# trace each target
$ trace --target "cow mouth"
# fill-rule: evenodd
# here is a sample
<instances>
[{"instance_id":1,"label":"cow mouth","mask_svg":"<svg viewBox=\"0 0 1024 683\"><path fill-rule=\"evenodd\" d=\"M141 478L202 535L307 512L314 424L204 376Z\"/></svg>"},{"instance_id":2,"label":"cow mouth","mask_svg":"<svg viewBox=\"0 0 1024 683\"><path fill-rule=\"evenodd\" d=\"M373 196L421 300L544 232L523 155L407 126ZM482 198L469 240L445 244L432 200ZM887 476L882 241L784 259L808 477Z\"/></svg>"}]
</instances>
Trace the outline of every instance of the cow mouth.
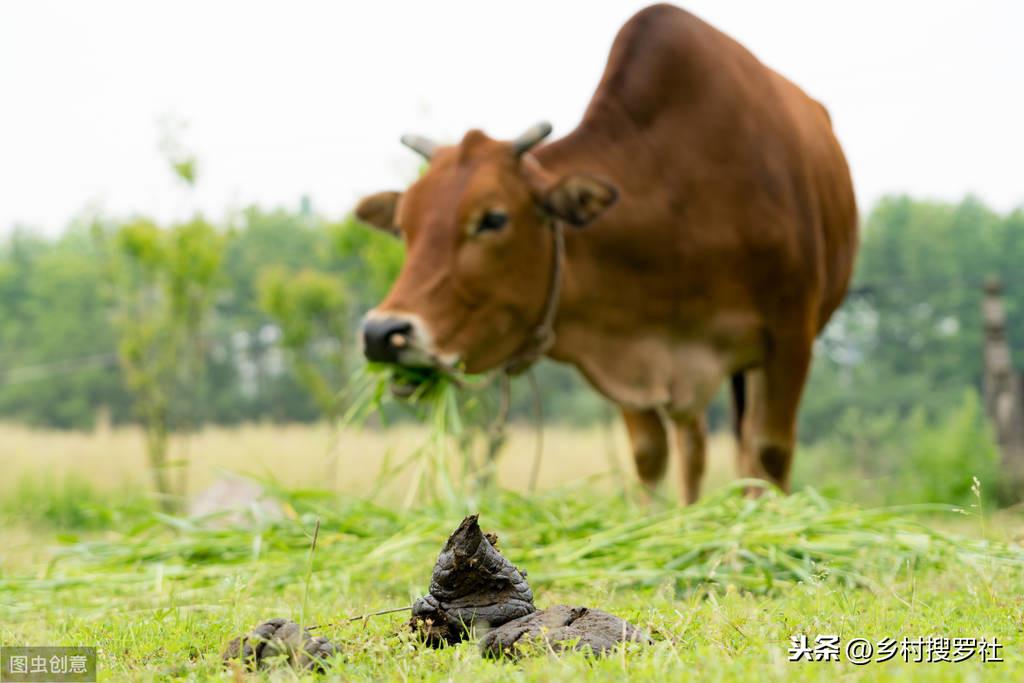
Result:
<instances>
[{"instance_id":1,"label":"cow mouth","mask_svg":"<svg viewBox=\"0 0 1024 683\"><path fill-rule=\"evenodd\" d=\"M438 389L450 383L460 386L459 372L454 362L446 362L440 358L435 358L431 365L421 364L409 365L398 363L385 365L379 369L387 374L387 387L394 398L415 404L437 393Z\"/></svg>"},{"instance_id":2,"label":"cow mouth","mask_svg":"<svg viewBox=\"0 0 1024 683\"><path fill-rule=\"evenodd\" d=\"M391 374L388 381L388 387L393 397L405 401L410 401L425 393L427 389L441 380L443 374L438 367L411 367L396 365L391 368Z\"/></svg>"}]
</instances>

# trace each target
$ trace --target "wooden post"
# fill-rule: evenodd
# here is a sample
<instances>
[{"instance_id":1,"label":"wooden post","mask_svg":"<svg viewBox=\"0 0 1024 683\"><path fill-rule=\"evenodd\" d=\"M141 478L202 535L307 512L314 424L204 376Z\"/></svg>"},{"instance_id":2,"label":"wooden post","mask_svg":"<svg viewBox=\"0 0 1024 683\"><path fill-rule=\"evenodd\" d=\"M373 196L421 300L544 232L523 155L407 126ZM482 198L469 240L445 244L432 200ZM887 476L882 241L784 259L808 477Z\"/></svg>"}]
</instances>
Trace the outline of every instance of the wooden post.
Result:
<instances>
[{"instance_id":1,"label":"wooden post","mask_svg":"<svg viewBox=\"0 0 1024 683\"><path fill-rule=\"evenodd\" d=\"M984 326L984 395L986 412L993 425L1001 455L1003 479L1003 494L1012 502L1024 499L1024 375L1014 370L1006 330L1006 315L1002 299L1002 284L998 278L990 278L985 284L985 294L982 306Z\"/></svg>"}]
</instances>

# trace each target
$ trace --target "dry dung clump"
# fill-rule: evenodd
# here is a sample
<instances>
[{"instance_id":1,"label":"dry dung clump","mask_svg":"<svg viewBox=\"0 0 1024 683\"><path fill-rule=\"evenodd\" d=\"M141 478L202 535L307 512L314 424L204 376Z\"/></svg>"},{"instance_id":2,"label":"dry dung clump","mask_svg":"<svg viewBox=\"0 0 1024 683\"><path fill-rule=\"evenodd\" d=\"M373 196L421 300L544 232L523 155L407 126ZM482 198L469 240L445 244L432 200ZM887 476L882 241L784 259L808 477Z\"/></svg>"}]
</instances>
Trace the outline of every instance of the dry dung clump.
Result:
<instances>
[{"instance_id":1,"label":"dry dung clump","mask_svg":"<svg viewBox=\"0 0 1024 683\"><path fill-rule=\"evenodd\" d=\"M238 637L230 641L222 656L225 666L230 666L232 662L239 661L246 670L253 671L271 668L276 665L286 664L298 670L324 672L324 661L338 653L337 647L324 637L314 637L295 622L282 618L274 618L262 623L245 636Z\"/></svg>"},{"instance_id":2,"label":"dry dung clump","mask_svg":"<svg viewBox=\"0 0 1024 683\"><path fill-rule=\"evenodd\" d=\"M545 646L556 651L567 649L584 650L588 649L594 654L603 655L621 642L635 641L650 644L650 639L645 632L626 621L601 610L563 605L557 605L511 621L486 633L480 642L482 656L494 658L505 656L516 657Z\"/></svg>"},{"instance_id":3,"label":"dry dung clump","mask_svg":"<svg viewBox=\"0 0 1024 683\"><path fill-rule=\"evenodd\" d=\"M494 627L534 612L533 594L526 580L526 575L508 561L496 548L497 536L483 534L478 523L478 514L465 518L448 539L434 566L428 595L417 600L412 607L411 627L422 635L428 643L434 646L457 643L465 639L471 628Z\"/></svg>"},{"instance_id":4,"label":"dry dung clump","mask_svg":"<svg viewBox=\"0 0 1024 683\"><path fill-rule=\"evenodd\" d=\"M531 651L530 644L547 644L551 650L584 649L601 656L619 643L630 641L649 643L650 639L642 630L623 620L601 610L561 605L537 611L533 603L533 594L526 580L526 575L504 558L496 548L497 537L480 531L477 514L465 518L448 539L435 565L428 594L413 604L410 627L434 647L457 643L467 638L472 628L485 634L479 644L485 657L520 656Z\"/></svg>"}]
</instances>

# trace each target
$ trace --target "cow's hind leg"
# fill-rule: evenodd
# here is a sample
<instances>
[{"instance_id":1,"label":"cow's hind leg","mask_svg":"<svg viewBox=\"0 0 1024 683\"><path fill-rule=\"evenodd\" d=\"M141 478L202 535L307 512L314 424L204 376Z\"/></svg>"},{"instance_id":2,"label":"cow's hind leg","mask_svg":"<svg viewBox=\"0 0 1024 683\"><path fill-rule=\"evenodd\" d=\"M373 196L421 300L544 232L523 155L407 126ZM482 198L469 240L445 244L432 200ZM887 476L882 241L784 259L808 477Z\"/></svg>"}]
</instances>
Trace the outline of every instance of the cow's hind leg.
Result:
<instances>
[{"instance_id":1,"label":"cow's hind leg","mask_svg":"<svg viewBox=\"0 0 1024 683\"><path fill-rule=\"evenodd\" d=\"M704 414L694 415L672 415L672 419L675 426L680 460L680 478L681 494L684 502L692 505L699 497L701 484L705 469L706 453L706 422Z\"/></svg>"},{"instance_id":2,"label":"cow's hind leg","mask_svg":"<svg viewBox=\"0 0 1024 683\"><path fill-rule=\"evenodd\" d=\"M740 476L765 479L789 493L791 468L796 438L797 411L811 361L811 343L804 338L777 339L763 365L744 374L745 396L739 459Z\"/></svg>"},{"instance_id":3,"label":"cow's hind leg","mask_svg":"<svg viewBox=\"0 0 1024 683\"><path fill-rule=\"evenodd\" d=\"M653 490L664 476L667 467L668 449L667 433L661 415L655 410L636 411L623 408L622 413L630 440L634 459L639 477L648 490Z\"/></svg>"},{"instance_id":4,"label":"cow's hind leg","mask_svg":"<svg viewBox=\"0 0 1024 683\"><path fill-rule=\"evenodd\" d=\"M762 371L759 367L743 372L743 382L733 382L734 431L737 442L737 471L740 477L746 479L762 477L758 464L754 446L755 432L759 423L757 412L763 404ZM742 391L743 399L737 399L736 390Z\"/></svg>"}]
</instances>

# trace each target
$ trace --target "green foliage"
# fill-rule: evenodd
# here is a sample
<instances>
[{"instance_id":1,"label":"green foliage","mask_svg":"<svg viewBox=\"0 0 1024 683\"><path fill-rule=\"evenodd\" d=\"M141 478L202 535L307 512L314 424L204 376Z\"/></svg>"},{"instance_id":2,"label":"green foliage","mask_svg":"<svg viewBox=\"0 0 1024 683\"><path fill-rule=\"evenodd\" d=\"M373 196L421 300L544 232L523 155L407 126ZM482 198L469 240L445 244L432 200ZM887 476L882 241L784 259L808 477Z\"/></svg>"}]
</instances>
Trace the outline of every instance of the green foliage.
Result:
<instances>
[{"instance_id":1,"label":"green foliage","mask_svg":"<svg viewBox=\"0 0 1024 683\"><path fill-rule=\"evenodd\" d=\"M356 298L361 304L359 314L381 301L397 277L404 258L404 246L402 241L373 228L367 227L350 217L339 223L328 223L326 227L332 255L337 261L336 267L345 277Z\"/></svg>"},{"instance_id":2,"label":"green foliage","mask_svg":"<svg viewBox=\"0 0 1024 683\"><path fill-rule=\"evenodd\" d=\"M282 343L288 348L305 347L313 341L317 327L322 327L325 332L340 341L347 336L348 298L338 278L326 273L307 268L293 274L278 267L264 272L260 282L261 306L282 325Z\"/></svg>"},{"instance_id":3,"label":"green foliage","mask_svg":"<svg viewBox=\"0 0 1024 683\"><path fill-rule=\"evenodd\" d=\"M336 416L340 405L339 395L343 387L345 374L345 343L350 336L349 298L339 276L308 268L295 272L290 272L279 266L264 271L260 281L260 301L263 308L276 322L281 330L281 344L288 351L298 377L311 393L326 417L332 421Z\"/></svg>"},{"instance_id":4,"label":"green foliage","mask_svg":"<svg viewBox=\"0 0 1024 683\"><path fill-rule=\"evenodd\" d=\"M172 169L176 176L178 177L189 185L195 185L196 181L198 161L194 158L187 158L172 163Z\"/></svg>"},{"instance_id":5,"label":"green foliage","mask_svg":"<svg viewBox=\"0 0 1024 683\"><path fill-rule=\"evenodd\" d=\"M194 428L202 419L192 399L204 372L203 324L211 307L223 251L223 238L212 225L200 219L163 230L150 221L139 220L126 224L111 235L98 231L99 238L109 237L108 258L109 285L115 310L115 328L119 337L118 352L126 383L135 395L137 409L147 435L147 448L156 488L165 506L170 507L174 496L184 493L183 467L177 486L172 485L166 472L169 431L174 427Z\"/></svg>"},{"instance_id":6,"label":"green foliage","mask_svg":"<svg viewBox=\"0 0 1024 683\"><path fill-rule=\"evenodd\" d=\"M984 415L977 394L966 390L960 405L936 425L929 426L920 412L913 415L908 428L914 436L902 476L907 487L905 500L919 500L923 502L957 502L965 506L974 503L973 482L977 481L991 502L998 490L999 476L999 453Z\"/></svg>"},{"instance_id":7,"label":"green foliage","mask_svg":"<svg viewBox=\"0 0 1024 683\"><path fill-rule=\"evenodd\" d=\"M996 215L971 196L958 205L914 200L904 196L882 199L865 220L852 294L824 335L802 413L802 437L814 440L826 435L840 414L855 405L868 417L890 412L904 419L920 408L930 417L946 413L957 405L965 388L981 389L983 333L981 319L982 284L989 275L999 275L1006 285L1010 343L1020 349L1024 342L1024 268L1024 214L1019 210L1004 217Z\"/></svg>"},{"instance_id":8,"label":"green foliage","mask_svg":"<svg viewBox=\"0 0 1024 683\"><path fill-rule=\"evenodd\" d=\"M116 343L104 295L104 273L102 253L83 224L77 223L53 242L15 230L0 246L0 416L42 426L89 428L98 406L105 406L116 419L123 420L131 415L130 398L117 372Z\"/></svg>"},{"instance_id":9,"label":"green foliage","mask_svg":"<svg viewBox=\"0 0 1024 683\"><path fill-rule=\"evenodd\" d=\"M202 361L202 349L199 334L206 315L211 307L223 249L223 238L210 223L198 219L165 230L148 221L141 220L126 224L113 234L109 253L109 279L115 310L115 326L119 334L119 352L128 385L149 405L142 410L162 410L177 379L192 370L186 381L195 380L194 372Z\"/></svg>"},{"instance_id":10,"label":"green foliage","mask_svg":"<svg viewBox=\"0 0 1024 683\"><path fill-rule=\"evenodd\" d=\"M173 175L190 187L194 187L197 181L198 165L198 160L195 154L186 147L183 140L183 135L188 126L187 122L165 114L158 122L160 130L160 150Z\"/></svg>"},{"instance_id":11,"label":"green foliage","mask_svg":"<svg viewBox=\"0 0 1024 683\"><path fill-rule=\"evenodd\" d=\"M807 485L821 488L829 494L847 499L880 504L919 503L950 503L968 507L977 503L972 487L977 479L986 504L993 504L999 489L998 452L976 393L972 390L964 390L960 403L939 416L930 418L923 408L917 408L908 418L900 419L890 412L872 416L856 408L849 409L834 426L833 434L797 457L795 475L798 486Z\"/></svg>"}]
</instances>

